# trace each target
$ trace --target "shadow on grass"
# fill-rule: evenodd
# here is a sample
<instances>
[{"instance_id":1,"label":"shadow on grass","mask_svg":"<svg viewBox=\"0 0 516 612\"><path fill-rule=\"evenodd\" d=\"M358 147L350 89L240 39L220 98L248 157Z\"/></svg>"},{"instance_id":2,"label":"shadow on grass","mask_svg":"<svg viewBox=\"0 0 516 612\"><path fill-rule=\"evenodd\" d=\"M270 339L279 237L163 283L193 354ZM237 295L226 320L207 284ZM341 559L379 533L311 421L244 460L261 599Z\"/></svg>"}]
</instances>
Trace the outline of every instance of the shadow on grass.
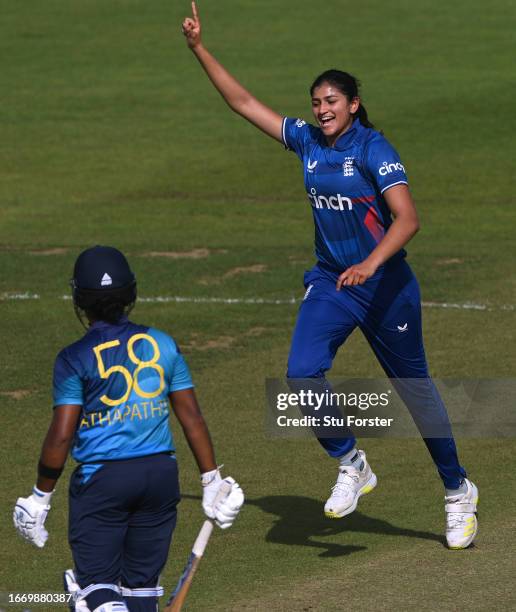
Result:
<instances>
[{"instance_id":1,"label":"shadow on grass","mask_svg":"<svg viewBox=\"0 0 516 612\"><path fill-rule=\"evenodd\" d=\"M345 532L350 533L373 533L430 540L445 544L444 536L438 534L398 527L386 521L368 516L357 511L341 519L330 519L323 514L321 500L298 496L265 496L260 498L246 499L246 505L253 505L265 512L275 515L277 518L267 534L265 540L272 543L312 547L324 549L318 556L325 557L336 557L366 550L368 547L357 545L345 545L313 539L319 537L327 537ZM186 498L198 497L185 495Z\"/></svg>"},{"instance_id":2,"label":"shadow on grass","mask_svg":"<svg viewBox=\"0 0 516 612\"><path fill-rule=\"evenodd\" d=\"M341 519L331 519L324 516L320 500L306 497L294 496L266 496L246 501L248 505L254 505L266 512L276 515L278 518L266 536L266 541L290 545L315 546L328 549L319 556L333 557L347 554L366 549L362 546L347 546L324 542L316 542L310 538L321 536L327 537L345 532L377 533L381 534L431 540L444 543L444 537L434 533L409 529L398 527L386 521L365 515L358 511Z\"/></svg>"}]
</instances>

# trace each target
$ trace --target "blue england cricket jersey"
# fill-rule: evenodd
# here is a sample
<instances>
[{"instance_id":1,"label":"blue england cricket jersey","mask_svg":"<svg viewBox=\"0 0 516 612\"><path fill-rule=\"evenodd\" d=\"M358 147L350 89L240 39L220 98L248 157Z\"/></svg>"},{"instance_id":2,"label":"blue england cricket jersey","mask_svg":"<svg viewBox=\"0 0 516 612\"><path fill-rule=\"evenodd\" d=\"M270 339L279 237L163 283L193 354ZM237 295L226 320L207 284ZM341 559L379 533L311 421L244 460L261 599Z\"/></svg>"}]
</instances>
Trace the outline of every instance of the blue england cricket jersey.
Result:
<instances>
[{"instance_id":1,"label":"blue england cricket jersey","mask_svg":"<svg viewBox=\"0 0 516 612\"><path fill-rule=\"evenodd\" d=\"M125 318L115 325L95 321L82 339L62 350L56 360L54 370L54 406L70 404L82 406L82 411L71 454L77 461L90 463L98 461L126 459L175 450L168 420L169 412L168 393L194 387L186 362L173 339L162 331L132 323Z\"/></svg>"},{"instance_id":2,"label":"blue england cricket jersey","mask_svg":"<svg viewBox=\"0 0 516 612\"><path fill-rule=\"evenodd\" d=\"M305 188L312 207L315 226L315 248L317 260L338 274L350 266L366 259L384 236L392 222L391 214L383 195L388 188L400 184L408 184L404 168L396 151L379 132L365 127L356 119L349 130L338 139L334 147L329 147L321 130L299 119L285 118L283 122L283 140L286 147L295 152L303 163ZM401 250L396 256L405 256L405 251Z\"/></svg>"}]
</instances>

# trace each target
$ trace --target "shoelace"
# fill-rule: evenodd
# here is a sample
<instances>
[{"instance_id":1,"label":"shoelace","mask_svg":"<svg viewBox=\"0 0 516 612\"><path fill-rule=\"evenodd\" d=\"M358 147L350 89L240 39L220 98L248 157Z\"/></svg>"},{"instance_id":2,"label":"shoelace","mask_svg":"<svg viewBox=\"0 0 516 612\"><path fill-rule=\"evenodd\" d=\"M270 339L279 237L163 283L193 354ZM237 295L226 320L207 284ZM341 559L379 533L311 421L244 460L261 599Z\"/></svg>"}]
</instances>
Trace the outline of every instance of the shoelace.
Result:
<instances>
[{"instance_id":1,"label":"shoelace","mask_svg":"<svg viewBox=\"0 0 516 612\"><path fill-rule=\"evenodd\" d=\"M472 516L472 513L470 512L461 511L461 505L465 505L469 502L462 497L458 497L454 499L447 499L447 503L456 506L457 510L456 512L447 512L446 521L448 529L452 529L461 528L466 526L466 520Z\"/></svg>"},{"instance_id":2,"label":"shoelace","mask_svg":"<svg viewBox=\"0 0 516 612\"><path fill-rule=\"evenodd\" d=\"M457 528L465 526L466 518L469 518L471 515L471 513L462 513L456 512L458 513L447 513L447 527L451 529Z\"/></svg>"},{"instance_id":3,"label":"shoelace","mask_svg":"<svg viewBox=\"0 0 516 612\"><path fill-rule=\"evenodd\" d=\"M359 471L355 468L346 466L339 474L336 484L332 488L332 494L335 494L335 492L349 493L349 488L354 486L359 480Z\"/></svg>"}]
</instances>

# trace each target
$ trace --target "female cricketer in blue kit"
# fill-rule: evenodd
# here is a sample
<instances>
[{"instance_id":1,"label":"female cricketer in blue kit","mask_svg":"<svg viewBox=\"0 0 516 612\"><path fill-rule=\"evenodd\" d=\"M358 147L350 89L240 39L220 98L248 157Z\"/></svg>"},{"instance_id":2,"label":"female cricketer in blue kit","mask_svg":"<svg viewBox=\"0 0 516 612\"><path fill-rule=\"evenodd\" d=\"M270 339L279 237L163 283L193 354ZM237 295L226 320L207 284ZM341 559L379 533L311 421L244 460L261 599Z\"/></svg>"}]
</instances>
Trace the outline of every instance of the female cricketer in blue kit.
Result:
<instances>
[{"instance_id":1,"label":"female cricketer in blue kit","mask_svg":"<svg viewBox=\"0 0 516 612\"><path fill-rule=\"evenodd\" d=\"M300 309L292 341L287 374L290 381L312 379L314 386L325 384L324 374L330 367L338 349L357 326L361 329L387 375L396 381L396 388L407 404L419 428L445 487L446 535L449 548L464 548L470 545L477 532L476 505L479 493L459 463L445 407L430 377L423 347L420 297L417 281L405 260L404 246L419 229L417 213L409 191L404 167L397 153L384 137L374 129L360 100L356 78L348 73L332 69L317 76L310 89L312 109L316 125L312 126L299 119L282 117L252 96L204 47L201 40L201 27L196 5L192 3L192 16L184 20L182 28L188 45L216 88L230 107L266 134L296 153L303 165L305 186L314 217L317 264L305 276L306 294ZM338 479L325 506L326 516L340 518L355 510L359 497L375 488L376 479L362 450L357 450L353 433L346 429L337 437L318 439L329 455L339 459ZM440 437L424 436L429 424L440 426Z\"/></svg>"},{"instance_id":2,"label":"female cricketer in blue kit","mask_svg":"<svg viewBox=\"0 0 516 612\"><path fill-rule=\"evenodd\" d=\"M163 591L158 582L168 554L180 497L174 441L169 427L169 401L182 427L200 470L203 489L203 510L222 528L230 527L244 502L242 490L232 478L222 479L216 464L209 433L197 403L188 367L174 340L162 331L130 322L127 317L136 299L136 281L123 253L111 247L96 246L83 252L76 260L72 282L74 307L80 318L87 317L87 333L79 340L61 351L56 359L54 371L54 409L52 421L44 442L38 467L38 479L31 496L17 500L13 515L15 527L25 539L41 549L49 537L44 525L53 492L71 446L73 458L79 463L71 478L69 493L69 541L76 567L64 574L66 588L73 596L70 608L79 612L156 612ZM228 495L220 501L214 500L223 481L232 485Z\"/></svg>"}]
</instances>

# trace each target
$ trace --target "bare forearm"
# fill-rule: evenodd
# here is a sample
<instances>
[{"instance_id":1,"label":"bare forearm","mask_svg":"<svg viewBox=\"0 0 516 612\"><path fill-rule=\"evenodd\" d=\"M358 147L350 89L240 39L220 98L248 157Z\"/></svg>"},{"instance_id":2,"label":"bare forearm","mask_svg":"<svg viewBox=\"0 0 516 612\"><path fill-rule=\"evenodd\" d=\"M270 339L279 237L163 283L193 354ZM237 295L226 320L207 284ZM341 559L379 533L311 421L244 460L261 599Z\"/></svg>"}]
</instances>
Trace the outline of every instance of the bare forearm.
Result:
<instances>
[{"instance_id":1,"label":"bare forearm","mask_svg":"<svg viewBox=\"0 0 516 612\"><path fill-rule=\"evenodd\" d=\"M50 477L47 470L56 471L56 474L62 470L66 462L72 441L72 438L64 438L57 436L50 430L44 442L41 453L38 468L37 488L43 491L49 492L54 490L58 477Z\"/></svg>"},{"instance_id":2,"label":"bare forearm","mask_svg":"<svg viewBox=\"0 0 516 612\"><path fill-rule=\"evenodd\" d=\"M419 224L417 218L407 218L397 217L392 223L384 237L375 249L371 253L367 259L377 267L383 264L391 257L404 247L417 232L419 228Z\"/></svg>"},{"instance_id":3,"label":"bare forearm","mask_svg":"<svg viewBox=\"0 0 516 612\"><path fill-rule=\"evenodd\" d=\"M55 407L52 421L49 428L43 444L38 467L38 473L37 488L48 493L53 490L67 459L69 451L73 441L78 421L82 408L80 405L63 405Z\"/></svg>"},{"instance_id":4,"label":"bare forearm","mask_svg":"<svg viewBox=\"0 0 516 612\"><path fill-rule=\"evenodd\" d=\"M192 51L205 71L208 77L230 107L236 112L242 114L244 109L254 98L215 58L203 45L199 44Z\"/></svg>"},{"instance_id":5,"label":"bare forearm","mask_svg":"<svg viewBox=\"0 0 516 612\"><path fill-rule=\"evenodd\" d=\"M216 465L214 451L208 429L202 415L199 415L181 423L185 436L201 473L207 472L216 469Z\"/></svg>"},{"instance_id":6,"label":"bare forearm","mask_svg":"<svg viewBox=\"0 0 516 612\"><path fill-rule=\"evenodd\" d=\"M203 45L201 41L201 25L196 5L192 2L192 17L184 19L183 30L188 45L205 71L210 80L232 110L239 114L272 138L282 143L282 131L283 117L258 100L233 77L215 58Z\"/></svg>"}]
</instances>

